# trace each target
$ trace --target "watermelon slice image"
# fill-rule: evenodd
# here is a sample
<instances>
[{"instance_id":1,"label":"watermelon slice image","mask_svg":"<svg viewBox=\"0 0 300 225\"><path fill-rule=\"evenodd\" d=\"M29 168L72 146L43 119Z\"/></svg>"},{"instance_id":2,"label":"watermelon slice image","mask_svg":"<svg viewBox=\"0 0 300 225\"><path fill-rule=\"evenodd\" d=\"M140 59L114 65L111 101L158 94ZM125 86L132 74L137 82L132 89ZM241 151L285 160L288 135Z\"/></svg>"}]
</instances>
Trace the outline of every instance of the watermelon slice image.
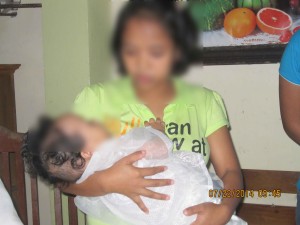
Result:
<instances>
[{"instance_id":1,"label":"watermelon slice image","mask_svg":"<svg viewBox=\"0 0 300 225\"><path fill-rule=\"evenodd\" d=\"M291 29L292 23L292 18L286 13L278 9L272 8L262 8L257 14L257 25L260 29L262 31L266 33L277 35L281 35L283 33Z\"/></svg>"}]
</instances>

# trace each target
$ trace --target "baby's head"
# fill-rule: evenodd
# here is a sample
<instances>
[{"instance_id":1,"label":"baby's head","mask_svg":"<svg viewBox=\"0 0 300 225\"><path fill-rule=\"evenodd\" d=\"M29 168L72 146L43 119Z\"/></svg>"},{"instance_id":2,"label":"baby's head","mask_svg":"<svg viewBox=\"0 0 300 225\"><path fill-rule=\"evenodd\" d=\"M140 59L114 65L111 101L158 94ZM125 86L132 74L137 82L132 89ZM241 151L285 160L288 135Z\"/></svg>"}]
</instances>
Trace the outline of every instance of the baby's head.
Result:
<instances>
[{"instance_id":1,"label":"baby's head","mask_svg":"<svg viewBox=\"0 0 300 225\"><path fill-rule=\"evenodd\" d=\"M109 135L107 131L101 124L94 122L89 122L75 115L66 115L54 120L47 118L42 118L39 123L38 126L28 131L25 136L21 154L25 162L28 172L32 175L37 175L43 178L47 182L51 184L67 184L76 182L80 177L85 169L93 153L99 144L109 138Z\"/></svg>"}]
</instances>

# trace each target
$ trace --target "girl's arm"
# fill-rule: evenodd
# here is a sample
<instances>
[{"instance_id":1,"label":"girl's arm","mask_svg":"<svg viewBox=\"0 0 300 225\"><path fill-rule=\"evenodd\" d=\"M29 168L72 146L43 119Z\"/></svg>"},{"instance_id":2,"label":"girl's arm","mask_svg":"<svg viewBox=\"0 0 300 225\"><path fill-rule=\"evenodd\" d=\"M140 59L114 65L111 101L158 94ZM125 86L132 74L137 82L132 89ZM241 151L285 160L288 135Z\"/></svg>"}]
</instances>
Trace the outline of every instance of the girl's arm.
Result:
<instances>
[{"instance_id":1,"label":"girl's arm","mask_svg":"<svg viewBox=\"0 0 300 225\"><path fill-rule=\"evenodd\" d=\"M243 189L243 185L241 169L234 148L230 134L228 128L224 126L212 134L208 137L208 141L211 151L211 161L217 174L224 183L224 190L236 190ZM211 203L206 203L191 207L185 210L184 213L189 216L192 215L197 214L197 218L193 225L211 224L218 225L223 225L227 223L230 219L241 199L232 197L234 198L223 198L222 203L218 205Z\"/></svg>"},{"instance_id":2,"label":"girl's arm","mask_svg":"<svg viewBox=\"0 0 300 225\"><path fill-rule=\"evenodd\" d=\"M208 137L208 142L210 146L211 150L211 161L217 174L224 184L224 190L238 190L243 189L243 180L241 170L235 150L233 144L229 131L227 127L223 127ZM222 205L226 205L230 212L230 216L233 214L241 199L233 197L234 198L223 198Z\"/></svg>"},{"instance_id":3,"label":"girl's arm","mask_svg":"<svg viewBox=\"0 0 300 225\"><path fill-rule=\"evenodd\" d=\"M82 183L69 185L68 187L62 188L62 191L68 193L76 195L93 197L91 196L100 196L112 193L118 193L126 196L133 200L139 207L143 211L147 213L148 211L140 196L161 200L167 200L169 196L157 193L147 189L150 187L158 187L171 185L173 181L168 179L162 180L146 179L145 176L151 176L166 170L164 166L149 168L138 168L132 165L145 156L145 151L139 151L123 158L107 170L100 171L95 173Z\"/></svg>"}]
</instances>

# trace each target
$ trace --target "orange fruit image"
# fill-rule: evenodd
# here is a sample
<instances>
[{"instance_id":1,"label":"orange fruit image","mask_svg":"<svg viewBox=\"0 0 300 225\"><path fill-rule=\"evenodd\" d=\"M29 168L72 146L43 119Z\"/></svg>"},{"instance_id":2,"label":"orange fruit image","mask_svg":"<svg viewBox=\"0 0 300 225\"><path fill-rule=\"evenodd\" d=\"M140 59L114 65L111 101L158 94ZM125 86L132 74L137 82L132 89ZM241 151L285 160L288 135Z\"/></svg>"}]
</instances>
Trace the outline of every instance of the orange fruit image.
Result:
<instances>
[{"instance_id":1,"label":"orange fruit image","mask_svg":"<svg viewBox=\"0 0 300 225\"><path fill-rule=\"evenodd\" d=\"M261 30L266 33L278 35L280 35L290 29L292 25L292 18L286 13L278 9L272 8L262 8L257 14L257 24L260 29Z\"/></svg>"},{"instance_id":2,"label":"orange fruit image","mask_svg":"<svg viewBox=\"0 0 300 225\"><path fill-rule=\"evenodd\" d=\"M251 10L247 8L236 8L231 11L225 16L224 27L226 32L232 36L236 38L242 38L247 36L252 33L255 29L256 25L256 18L255 13Z\"/></svg>"}]
</instances>

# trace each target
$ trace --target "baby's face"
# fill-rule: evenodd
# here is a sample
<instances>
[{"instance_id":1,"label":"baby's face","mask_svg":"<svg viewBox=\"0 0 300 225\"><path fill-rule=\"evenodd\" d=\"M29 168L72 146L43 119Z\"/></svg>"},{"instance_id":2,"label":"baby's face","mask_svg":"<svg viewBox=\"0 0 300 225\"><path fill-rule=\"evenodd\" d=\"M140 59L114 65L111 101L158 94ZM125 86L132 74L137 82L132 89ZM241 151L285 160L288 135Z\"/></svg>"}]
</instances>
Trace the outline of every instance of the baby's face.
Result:
<instances>
[{"instance_id":1,"label":"baby's face","mask_svg":"<svg viewBox=\"0 0 300 225\"><path fill-rule=\"evenodd\" d=\"M76 136L80 138L84 141L84 147L83 151L85 151L94 152L97 146L110 137L107 131L101 124L94 122L88 122L78 116L72 115L67 115L58 119L55 124L55 127L62 131L65 134L72 137L76 137Z\"/></svg>"}]
</instances>

